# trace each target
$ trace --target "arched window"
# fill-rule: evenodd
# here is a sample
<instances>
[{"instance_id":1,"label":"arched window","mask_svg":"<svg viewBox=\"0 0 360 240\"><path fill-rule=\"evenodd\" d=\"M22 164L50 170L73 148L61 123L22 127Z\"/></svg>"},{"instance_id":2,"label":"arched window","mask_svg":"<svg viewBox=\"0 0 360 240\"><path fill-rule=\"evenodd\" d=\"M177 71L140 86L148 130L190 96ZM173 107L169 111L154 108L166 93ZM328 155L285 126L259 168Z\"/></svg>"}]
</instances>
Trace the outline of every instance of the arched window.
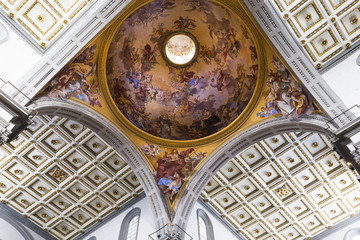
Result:
<instances>
[{"instance_id":1,"label":"arched window","mask_svg":"<svg viewBox=\"0 0 360 240\"><path fill-rule=\"evenodd\" d=\"M4 25L3 26L0 22L0 44L1 44L6 41L8 40L9 36L8 32Z\"/></svg>"},{"instance_id":2,"label":"arched window","mask_svg":"<svg viewBox=\"0 0 360 240\"><path fill-rule=\"evenodd\" d=\"M348 231L347 232L344 237L344 240L360 240L360 228L355 228L351 229Z\"/></svg>"},{"instance_id":3,"label":"arched window","mask_svg":"<svg viewBox=\"0 0 360 240\"><path fill-rule=\"evenodd\" d=\"M140 208L134 208L126 215L122 222L121 228L120 231L119 240L136 240L137 238L138 229L140 214L141 211Z\"/></svg>"},{"instance_id":4,"label":"arched window","mask_svg":"<svg viewBox=\"0 0 360 240\"><path fill-rule=\"evenodd\" d=\"M4 215L5 213L0 211L0 229L1 239L18 239L31 240L35 240L32 236L24 226L16 221L9 213L8 215L10 216ZM5 236L3 235L1 234L5 234Z\"/></svg>"},{"instance_id":5,"label":"arched window","mask_svg":"<svg viewBox=\"0 0 360 240\"><path fill-rule=\"evenodd\" d=\"M198 209L197 211L198 227L199 236L199 240L214 240L214 236L213 227L210 219L207 215L202 209Z\"/></svg>"}]
</instances>

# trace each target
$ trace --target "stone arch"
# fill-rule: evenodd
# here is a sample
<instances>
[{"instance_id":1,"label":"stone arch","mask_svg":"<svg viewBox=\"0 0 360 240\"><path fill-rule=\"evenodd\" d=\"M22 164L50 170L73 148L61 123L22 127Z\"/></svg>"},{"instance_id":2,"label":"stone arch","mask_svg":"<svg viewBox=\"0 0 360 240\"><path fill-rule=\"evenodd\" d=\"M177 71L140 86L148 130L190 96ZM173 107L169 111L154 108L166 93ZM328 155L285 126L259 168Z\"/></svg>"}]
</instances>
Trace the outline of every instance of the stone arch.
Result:
<instances>
[{"instance_id":1,"label":"stone arch","mask_svg":"<svg viewBox=\"0 0 360 240\"><path fill-rule=\"evenodd\" d=\"M301 132L301 131L322 133L327 135L334 136L335 126L331 125L328 118L321 116L306 116L293 120L283 117L270 119L255 125L241 132L229 140L210 155L200 167L187 184L184 189L176 207L173 222L177 224L184 229L186 229L186 224L192 211L194 205L199 197L202 190L210 179L215 175L222 166L239 153L254 144L266 138L279 134L289 132Z\"/></svg>"},{"instance_id":2,"label":"stone arch","mask_svg":"<svg viewBox=\"0 0 360 240\"><path fill-rule=\"evenodd\" d=\"M156 228L163 226L169 222L169 215L157 186L151 170L145 159L141 154L133 143L112 123L100 114L78 102L70 100L66 101L51 99L44 97L37 100L28 106L29 108L35 110L40 115L55 115L67 118L76 121L92 130L117 151L120 156L127 162L139 180L152 207Z\"/></svg>"},{"instance_id":3,"label":"stone arch","mask_svg":"<svg viewBox=\"0 0 360 240\"><path fill-rule=\"evenodd\" d=\"M8 40L9 36L9 34L5 26L1 23L0 24L0 45Z\"/></svg>"}]
</instances>

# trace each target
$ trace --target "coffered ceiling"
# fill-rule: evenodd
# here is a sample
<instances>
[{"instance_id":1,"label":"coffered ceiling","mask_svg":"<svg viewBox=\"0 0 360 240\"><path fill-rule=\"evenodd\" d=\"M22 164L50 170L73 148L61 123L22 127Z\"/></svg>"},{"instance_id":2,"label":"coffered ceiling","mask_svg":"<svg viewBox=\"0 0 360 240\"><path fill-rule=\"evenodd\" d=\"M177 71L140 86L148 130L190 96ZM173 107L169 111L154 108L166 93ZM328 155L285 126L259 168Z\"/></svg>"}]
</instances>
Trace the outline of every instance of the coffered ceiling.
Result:
<instances>
[{"instance_id":1,"label":"coffered ceiling","mask_svg":"<svg viewBox=\"0 0 360 240\"><path fill-rule=\"evenodd\" d=\"M356 179L356 175L337 154L326 136L320 134L299 132L280 135L263 140L240 153L226 164L210 181L201 193L201 197L233 227L241 234L248 239L309 239L314 236L342 221L352 216L360 211L360 185Z\"/></svg>"},{"instance_id":2,"label":"coffered ceiling","mask_svg":"<svg viewBox=\"0 0 360 240\"><path fill-rule=\"evenodd\" d=\"M15 140L8 144L4 145L0 148L0 200L59 239L72 239L99 221L142 192L142 187L130 168L121 157L98 136L89 129L76 122L64 118L53 116L41 116L35 118L35 122Z\"/></svg>"},{"instance_id":3,"label":"coffered ceiling","mask_svg":"<svg viewBox=\"0 0 360 240\"><path fill-rule=\"evenodd\" d=\"M272 3L283 19L294 37L299 43L317 68L321 68L321 66L351 47L360 37L360 3L356 0L271 0Z\"/></svg>"},{"instance_id":4,"label":"coffered ceiling","mask_svg":"<svg viewBox=\"0 0 360 240\"><path fill-rule=\"evenodd\" d=\"M13 22L16 28L20 29L41 47L45 48L52 44L57 37L82 13L90 6L91 0L65 0L67 1L54 0L0 0L0 9L4 11L4 13L8 15Z\"/></svg>"}]
</instances>

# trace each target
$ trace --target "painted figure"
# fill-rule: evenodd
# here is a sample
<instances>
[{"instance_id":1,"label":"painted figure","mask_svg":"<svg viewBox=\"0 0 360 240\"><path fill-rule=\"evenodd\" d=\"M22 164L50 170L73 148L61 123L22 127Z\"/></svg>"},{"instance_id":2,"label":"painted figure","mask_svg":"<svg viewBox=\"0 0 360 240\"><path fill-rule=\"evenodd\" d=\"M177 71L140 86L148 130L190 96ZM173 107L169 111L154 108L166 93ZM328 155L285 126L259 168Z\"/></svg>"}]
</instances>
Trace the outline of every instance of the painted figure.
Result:
<instances>
[{"instance_id":1,"label":"painted figure","mask_svg":"<svg viewBox=\"0 0 360 240\"><path fill-rule=\"evenodd\" d=\"M175 172L174 176L173 177L171 176L168 178L161 178L158 183L159 186L163 185L167 187L164 191L164 194L168 193L166 192L171 192L170 199L172 201L175 194L176 193L178 192L181 186L181 181L179 173Z\"/></svg>"},{"instance_id":2,"label":"painted figure","mask_svg":"<svg viewBox=\"0 0 360 240\"><path fill-rule=\"evenodd\" d=\"M155 180L160 188L163 192L165 196L169 197L169 200L172 202L174 198L180 189L182 185L191 174L195 168L205 157L207 153L196 151L193 147L179 152L178 149L172 149L170 153L167 149L161 150L159 146L151 143L147 143L147 144L141 147L140 148L145 155L151 158L151 162L156 161L155 166L156 171L154 173Z\"/></svg>"},{"instance_id":3,"label":"painted figure","mask_svg":"<svg viewBox=\"0 0 360 240\"><path fill-rule=\"evenodd\" d=\"M188 140L204 137L217 132L227 126L240 115L252 97L256 85L258 60L254 43L246 29L231 12L210 1L200 0L193 1L187 0L154 0L133 13L122 24L116 32L108 52L107 61L108 65L106 70L109 88L114 102L124 116L138 128L159 137L177 140ZM163 44L168 44L173 51L180 52L188 50L189 45L185 45L183 49L174 42L164 43L170 34L177 31L193 33L200 44L199 49L199 54L195 62L183 68L169 67L162 56L162 50ZM167 16L175 16L172 20L163 21ZM240 64L242 66L240 78L237 68ZM246 52L252 57L244 57ZM290 100L296 102L300 97ZM185 12L180 16L178 12Z\"/></svg>"},{"instance_id":4,"label":"painted figure","mask_svg":"<svg viewBox=\"0 0 360 240\"><path fill-rule=\"evenodd\" d=\"M278 58L274 56L272 61L273 65L273 69L271 69L267 77L267 85L270 89L270 93L268 95L265 100L265 107L261 108L261 112L257 113L257 117L268 117L274 114L279 113L286 117L295 118L302 114L310 114L314 111L314 107L310 104L311 100L305 93L302 88L291 75L285 67Z\"/></svg>"},{"instance_id":5,"label":"painted figure","mask_svg":"<svg viewBox=\"0 0 360 240\"><path fill-rule=\"evenodd\" d=\"M96 44L85 49L79 56L63 69L52 79L49 87L47 90L47 95L51 98L59 98L63 100L66 100L72 97L80 100L91 106L95 106L102 107L100 98L100 93L97 85L92 77L96 70L96 64L92 63L96 49Z\"/></svg>"}]
</instances>

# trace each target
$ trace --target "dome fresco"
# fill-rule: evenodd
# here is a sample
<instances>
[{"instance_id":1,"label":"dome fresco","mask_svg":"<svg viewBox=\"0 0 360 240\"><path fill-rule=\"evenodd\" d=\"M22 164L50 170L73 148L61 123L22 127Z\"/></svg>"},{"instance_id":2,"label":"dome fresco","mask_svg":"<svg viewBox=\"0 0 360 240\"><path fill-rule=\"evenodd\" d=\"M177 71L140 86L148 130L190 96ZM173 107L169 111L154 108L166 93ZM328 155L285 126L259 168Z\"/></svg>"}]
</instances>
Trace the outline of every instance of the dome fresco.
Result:
<instances>
[{"instance_id":1,"label":"dome fresco","mask_svg":"<svg viewBox=\"0 0 360 240\"><path fill-rule=\"evenodd\" d=\"M123 115L134 125L140 129L155 136L172 140L191 140L206 137L223 129L236 119L244 110L253 95L257 80L258 62L255 46L250 34L237 16L228 10L210 1L196 0L155 0L132 13L120 26L115 32L107 54L106 67L106 74L108 86L114 102ZM197 48L193 60L185 59L178 62L183 64L177 67L174 61L170 64L165 51L169 51L176 57L187 56L194 48L191 41L178 44L185 36L190 36ZM177 34L184 37L177 38L169 44L168 39Z\"/></svg>"}]
</instances>

